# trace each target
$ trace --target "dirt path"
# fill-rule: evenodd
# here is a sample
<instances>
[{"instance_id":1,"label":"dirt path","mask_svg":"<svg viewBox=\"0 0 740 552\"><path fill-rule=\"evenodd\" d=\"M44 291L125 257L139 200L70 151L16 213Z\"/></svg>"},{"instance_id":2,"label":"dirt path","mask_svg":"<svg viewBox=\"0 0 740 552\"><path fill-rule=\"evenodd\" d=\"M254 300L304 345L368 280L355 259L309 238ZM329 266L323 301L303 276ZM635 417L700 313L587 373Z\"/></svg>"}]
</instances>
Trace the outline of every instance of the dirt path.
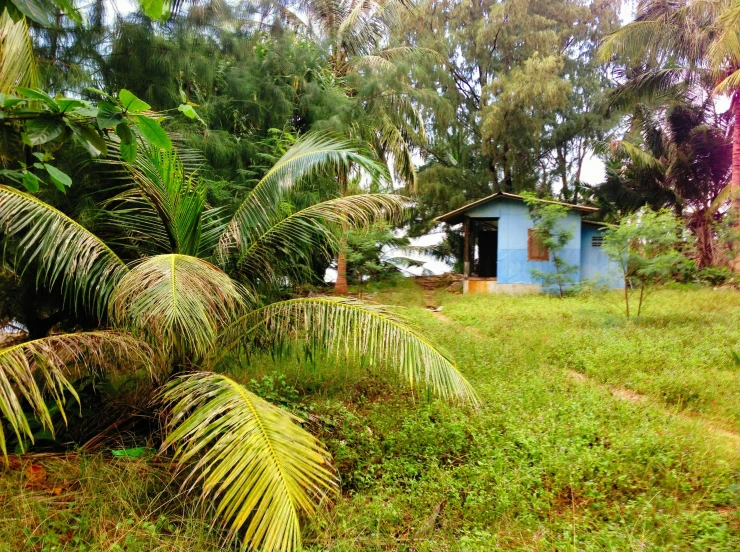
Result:
<instances>
[{"instance_id":1,"label":"dirt path","mask_svg":"<svg viewBox=\"0 0 740 552\"><path fill-rule=\"evenodd\" d=\"M639 393L628 388L612 387L595 381L585 374L574 370L566 370L566 374L573 380L582 384L590 384L610 393L615 398L624 401L637 404L649 404L663 410L666 416L671 417L675 416L683 420L699 424L708 433L720 437L726 441L728 445L740 453L740 433L722 428L712 421L704 418L698 414L671 410L658 400ZM442 307L436 304L432 296L432 292L440 287L433 282L434 278L428 278L418 282L423 291L425 306L437 320L445 324L457 326L481 338L487 339L491 337L484 334L477 328L459 323L442 312Z\"/></svg>"},{"instance_id":2,"label":"dirt path","mask_svg":"<svg viewBox=\"0 0 740 552\"><path fill-rule=\"evenodd\" d=\"M579 383L588 383L609 392L614 397L621 400L633 403L646 403L661 409L669 417L677 417L683 420L696 423L702 427L706 432L722 438L727 441L728 445L740 453L740 433L728 430L717 425L713 421L705 419L701 415L693 413L675 411L668 408L659 401L630 389L624 388L612 387L595 381L583 373L573 370L566 370L566 374L573 380Z\"/></svg>"}]
</instances>

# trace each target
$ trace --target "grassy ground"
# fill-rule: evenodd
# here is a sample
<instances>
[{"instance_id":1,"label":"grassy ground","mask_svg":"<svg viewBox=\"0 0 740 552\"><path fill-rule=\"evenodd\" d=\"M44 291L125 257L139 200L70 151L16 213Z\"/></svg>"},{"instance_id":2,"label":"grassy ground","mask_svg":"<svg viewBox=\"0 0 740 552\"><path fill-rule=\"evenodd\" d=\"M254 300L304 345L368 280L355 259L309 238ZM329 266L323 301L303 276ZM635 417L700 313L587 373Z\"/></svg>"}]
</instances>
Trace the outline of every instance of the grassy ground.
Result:
<instances>
[{"instance_id":1,"label":"grassy ground","mask_svg":"<svg viewBox=\"0 0 740 552\"><path fill-rule=\"evenodd\" d=\"M373 299L403 306L405 314L454 355L485 403L477 413L411 394L393 380L356 367L315 368L293 365L279 374L267 362L254 373L240 375L260 393L320 420L313 426L332 450L342 478L343 492L335 504L307 523L306 546L309 551L400 550L434 551L543 550L740 550L740 368L729 355L740 348L740 293L708 290L663 290L648 298L643 318L628 322L620 314L619 297L611 294L569 298L452 295L444 291L426 292L406 281L400 287L378 293ZM113 462L96 458L37 461L62 488L60 495L28 488L27 464L10 471L0 480L0 527L7 550L217 550L217 537L207 530L207 514L181 499L164 471L141 462ZM444 307L437 315L423 307L430 304Z\"/></svg>"}]
</instances>

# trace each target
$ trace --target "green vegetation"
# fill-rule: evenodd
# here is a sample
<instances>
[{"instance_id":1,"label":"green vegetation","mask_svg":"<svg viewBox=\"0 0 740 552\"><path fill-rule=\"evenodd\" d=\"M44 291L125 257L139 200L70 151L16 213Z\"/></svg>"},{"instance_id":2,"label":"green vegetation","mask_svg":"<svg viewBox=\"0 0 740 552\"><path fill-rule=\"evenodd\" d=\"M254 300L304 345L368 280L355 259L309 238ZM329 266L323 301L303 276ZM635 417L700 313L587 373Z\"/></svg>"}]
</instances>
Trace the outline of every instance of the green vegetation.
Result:
<instances>
[{"instance_id":1,"label":"green vegetation","mask_svg":"<svg viewBox=\"0 0 740 552\"><path fill-rule=\"evenodd\" d=\"M110 1L6 0L0 6L0 360L1 548L49 550L234 550L268 552L337 550L654 549L740 549L737 371L740 347L736 274L740 266L740 2L638 1L634 22L620 28L621 3L598 0L302 0L298 2L140 0L128 12L112 14ZM621 294L588 291L559 302L546 297L461 297L403 281L387 291L380 283L413 262L393 252L437 224L435 215L500 190L593 205L594 218L611 223L603 243L630 286ZM575 291L563 248L574 234L560 223L568 207L528 200L540 247L531 246L532 258L551 259L555 272L533 272L546 288ZM431 249L453 265L469 240L448 226L446 240ZM604 183L587 185L580 174L592 153L607 164ZM335 295L347 295L350 282L379 303L330 296L324 273L336 267ZM678 288L679 282L724 285L722 290ZM639 295L635 317L630 318L630 288Z\"/></svg>"},{"instance_id":2,"label":"green vegetation","mask_svg":"<svg viewBox=\"0 0 740 552\"><path fill-rule=\"evenodd\" d=\"M477 413L426 397L397 393L394 381L363 365L317 369L302 364L278 365L265 358L255 361L249 376L235 369L230 376L247 382L251 390L305 418L308 427L326 443L339 470L343 494L308 526L304 545L309 550L489 550L499 546L507 549L652 550L736 550L740 544L740 412L738 372L729 352L740 348L740 297L735 292L682 288L657 291L641 318L628 322L620 313L620 296L617 292L557 300L546 296L459 296L442 291L424 292L409 281L377 295L374 299L405 306L404 312L453 354L480 394L483 405ZM214 534L204 530L210 516L179 495L164 466L138 461L110 461L95 457L34 460L47 468L50 487L66 485L59 496L27 488L26 463L3 478L6 508L0 528L11 551L29 543L26 527L36 542L63 543L69 547L138 550L218 549ZM443 306L444 317L422 308L428 302Z\"/></svg>"},{"instance_id":3,"label":"green vegetation","mask_svg":"<svg viewBox=\"0 0 740 552\"><path fill-rule=\"evenodd\" d=\"M524 197L529 210L529 216L533 223L533 230L536 234L538 246L546 248L547 255L552 262L554 271L530 270L533 278L541 282L544 290L551 291L556 290L559 297L563 297L568 287L574 283L574 276L578 270L578 266L568 263L564 256L563 251L568 243L574 236L574 230L566 225L564 220L568 213L568 207L558 204L539 201L533 194L525 193Z\"/></svg>"},{"instance_id":4,"label":"green vegetation","mask_svg":"<svg viewBox=\"0 0 740 552\"><path fill-rule=\"evenodd\" d=\"M690 244L684 243L681 223L673 214L666 210L655 212L648 209L642 209L633 215L623 218L618 225L608 227L604 233L604 251L621 270L624 283L624 307L626 318L630 318L630 296L638 292L637 316L640 316L647 289L670 281L685 268L689 261L678 248L689 249Z\"/></svg>"}]
</instances>

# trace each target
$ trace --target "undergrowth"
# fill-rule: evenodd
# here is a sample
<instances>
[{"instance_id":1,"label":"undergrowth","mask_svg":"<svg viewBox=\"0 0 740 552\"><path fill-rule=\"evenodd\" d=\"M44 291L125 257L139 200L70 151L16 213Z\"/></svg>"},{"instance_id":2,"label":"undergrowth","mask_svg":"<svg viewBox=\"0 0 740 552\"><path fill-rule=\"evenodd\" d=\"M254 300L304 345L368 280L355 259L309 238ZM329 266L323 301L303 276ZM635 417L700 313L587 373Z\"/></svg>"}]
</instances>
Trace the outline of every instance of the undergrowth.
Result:
<instances>
[{"instance_id":1,"label":"undergrowth","mask_svg":"<svg viewBox=\"0 0 740 552\"><path fill-rule=\"evenodd\" d=\"M740 293L705 289L671 289L654 293L642 318L626 321L619 311L619 296L609 293L567 298L454 295L443 291L426 292L406 281L390 290L375 292L374 300L398 305L423 331L451 352L484 401L479 412L439 402L369 367L339 359L317 364L295 361L279 374L270 359L256 359L231 371L255 392L297 414L330 448L341 480L342 494L306 524L305 546L308 551L488 551L498 547L509 550L740 550L740 370L731 352L740 350ZM131 461L111 460L102 453L90 457L36 458L33 463L44 467L48 481L43 488L33 488L27 474L30 458L10 468L0 480L0 532L6 550L218 550L220 541L205 509L183 498L166 462L149 459ZM424 308L424 304L441 305L443 317Z\"/></svg>"}]
</instances>

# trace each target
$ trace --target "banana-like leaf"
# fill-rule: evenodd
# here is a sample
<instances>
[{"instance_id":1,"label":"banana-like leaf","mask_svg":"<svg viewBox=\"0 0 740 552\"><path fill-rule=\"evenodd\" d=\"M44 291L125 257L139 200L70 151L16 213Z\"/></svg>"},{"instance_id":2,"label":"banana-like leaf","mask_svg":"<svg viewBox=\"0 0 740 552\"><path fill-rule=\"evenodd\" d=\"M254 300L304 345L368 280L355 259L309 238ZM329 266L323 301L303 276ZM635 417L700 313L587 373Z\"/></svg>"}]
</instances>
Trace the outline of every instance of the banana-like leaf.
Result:
<instances>
[{"instance_id":1,"label":"banana-like leaf","mask_svg":"<svg viewBox=\"0 0 740 552\"><path fill-rule=\"evenodd\" d=\"M216 514L229 529L232 536L243 530L243 549L271 552L293 552L301 547L299 513L312 513L319 501L336 491L337 481L329 465L330 456L317 439L298 425L295 416L266 402L225 376L212 373L194 373L177 378L164 392L164 401L171 405L172 414L168 426L169 432L163 444L163 449L173 447L180 465L196 461L185 484L202 484L202 500L217 502Z\"/></svg>"},{"instance_id":2,"label":"banana-like leaf","mask_svg":"<svg viewBox=\"0 0 740 552\"><path fill-rule=\"evenodd\" d=\"M44 397L49 397L54 400L65 419L63 394L67 390L79 403L79 399L70 381L70 376L80 375L82 370L94 373L122 360L145 368L154 376L153 353L148 345L126 334L110 331L96 331L81 333L56 335L23 343L0 349L0 410L20 442L27 440L33 441L33 434L24 411L24 400L31 409L44 428L53 432L54 426ZM7 463L6 437L0 424L0 449Z\"/></svg>"},{"instance_id":3,"label":"banana-like leaf","mask_svg":"<svg viewBox=\"0 0 740 552\"><path fill-rule=\"evenodd\" d=\"M80 301L95 308L98 314L105 312L110 294L117 280L128 270L121 259L100 239L72 219L35 197L6 186L0 185L0 228L5 242L12 241L16 250L16 262L25 267L35 264L41 277L49 287L60 281L64 293L76 306Z\"/></svg>"},{"instance_id":4,"label":"banana-like leaf","mask_svg":"<svg viewBox=\"0 0 740 552\"><path fill-rule=\"evenodd\" d=\"M245 291L220 269L201 259L184 255L170 254L151 257L134 266L120 281L111 298L111 316L119 325L143 332L165 352L174 352L179 355L190 353L203 357L210 352L220 331L231 323L244 311Z\"/></svg>"},{"instance_id":5,"label":"banana-like leaf","mask_svg":"<svg viewBox=\"0 0 740 552\"><path fill-rule=\"evenodd\" d=\"M393 222L401 222L409 200L401 196L386 194L362 194L337 198L310 206L275 222L265 233L254 240L238 257L238 267L250 277L268 281L285 275L277 266L289 268L311 263L309 257L317 253L317 249L329 254L335 253L339 245L338 234L335 230L341 226L345 229L365 227L379 220L389 220Z\"/></svg>"},{"instance_id":6,"label":"banana-like leaf","mask_svg":"<svg viewBox=\"0 0 740 552\"><path fill-rule=\"evenodd\" d=\"M28 88L37 88L39 84L38 66L34 54L25 17L14 23L7 11L0 12L0 93L9 93L14 86L22 86Z\"/></svg>"},{"instance_id":7,"label":"banana-like leaf","mask_svg":"<svg viewBox=\"0 0 740 552\"><path fill-rule=\"evenodd\" d=\"M223 337L226 351L240 344L248 346L252 343L278 347L285 344L305 342L316 348L322 348L337 357L361 356L398 372L412 388L428 385L438 396L477 405L478 400L472 387L456 367L449 354L432 344L428 339L393 312L382 306L364 304L342 298L330 297L290 299L274 303L248 313L230 327Z\"/></svg>"},{"instance_id":8,"label":"banana-like leaf","mask_svg":"<svg viewBox=\"0 0 740 552\"><path fill-rule=\"evenodd\" d=\"M373 179L379 179L385 176L384 168L362 154L354 148L350 142L332 139L324 136L308 134L295 143L270 170L250 193L237 210L222 237L217 248L216 257L221 263L236 251L245 249L267 232L281 217L279 206L286 192L290 191L300 179L317 171L340 167L347 168L351 162L365 170Z\"/></svg>"}]
</instances>

